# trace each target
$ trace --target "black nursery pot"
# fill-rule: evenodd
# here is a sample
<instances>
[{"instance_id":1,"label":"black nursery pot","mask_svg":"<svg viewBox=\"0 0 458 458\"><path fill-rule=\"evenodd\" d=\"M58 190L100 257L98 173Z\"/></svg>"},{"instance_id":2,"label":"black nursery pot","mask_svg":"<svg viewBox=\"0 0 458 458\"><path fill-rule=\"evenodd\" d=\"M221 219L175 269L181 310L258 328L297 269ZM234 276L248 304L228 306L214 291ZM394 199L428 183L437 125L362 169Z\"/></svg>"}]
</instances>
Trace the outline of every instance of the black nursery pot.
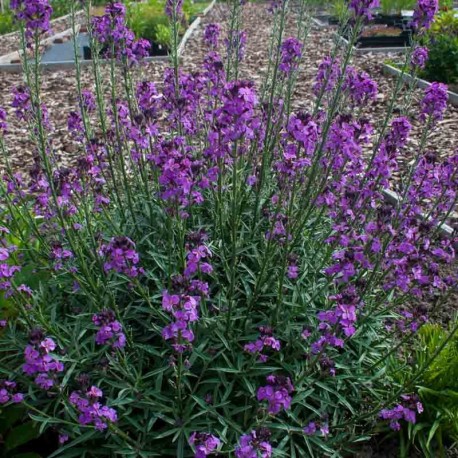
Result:
<instances>
[{"instance_id":1,"label":"black nursery pot","mask_svg":"<svg viewBox=\"0 0 458 458\"><path fill-rule=\"evenodd\" d=\"M374 18L372 22L375 24L383 24L389 26L402 26L404 23L404 19L402 15L398 14L395 15L377 14Z\"/></svg>"},{"instance_id":2,"label":"black nursery pot","mask_svg":"<svg viewBox=\"0 0 458 458\"><path fill-rule=\"evenodd\" d=\"M164 45L160 44L150 41L151 46L149 50L149 54L151 57L158 56L164 56L168 55L168 49Z\"/></svg>"},{"instance_id":3,"label":"black nursery pot","mask_svg":"<svg viewBox=\"0 0 458 458\"><path fill-rule=\"evenodd\" d=\"M151 46L149 50L149 56L153 57L156 56L168 56L168 49L163 45L150 41ZM92 60L92 49L88 46L84 45L83 48L83 56L84 60ZM108 47L101 48L100 55L103 57Z\"/></svg>"},{"instance_id":4,"label":"black nursery pot","mask_svg":"<svg viewBox=\"0 0 458 458\"><path fill-rule=\"evenodd\" d=\"M404 31L398 36L387 36L365 37L360 37L357 42L356 46L360 48L366 48L399 47L411 46L411 33L408 31Z\"/></svg>"}]
</instances>

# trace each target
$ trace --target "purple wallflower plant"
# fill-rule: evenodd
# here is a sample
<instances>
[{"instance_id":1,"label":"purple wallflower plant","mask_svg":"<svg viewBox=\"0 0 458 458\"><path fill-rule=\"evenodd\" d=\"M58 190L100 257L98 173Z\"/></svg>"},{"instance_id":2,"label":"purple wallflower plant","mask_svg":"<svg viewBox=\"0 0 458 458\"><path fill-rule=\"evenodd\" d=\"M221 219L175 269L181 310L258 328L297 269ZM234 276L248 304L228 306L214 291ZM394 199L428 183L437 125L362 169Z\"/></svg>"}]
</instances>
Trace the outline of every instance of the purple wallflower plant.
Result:
<instances>
[{"instance_id":1,"label":"purple wallflower plant","mask_svg":"<svg viewBox=\"0 0 458 458\"><path fill-rule=\"evenodd\" d=\"M9 402L15 403L19 403L23 401L24 397L23 393L17 393L17 386L16 382L11 381L7 380L0 380L0 406Z\"/></svg>"},{"instance_id":2,"label":"purple wallflower plant","mask_svg":"<svg viewBox=\"0 0 458 458\"><path fill-rule=\"evenodd\" d=\"M122 236L112 238L108 244L103 244L98 254L105 257L104 269L108 272L112 270L118 273L121 273L129 277L134 278L143 273L143 269L136 266L139 262L139 256L136 250L135 243L127 237Z\"/></svg>"},{"instance_id":3,"label":"purple wallflower plant","mask_svg":"<svg viewBox=\"0 0 458 458\"><path fill-rule=\"evenodd\" d=\"M363 18L368 20L372 20L372 11L376 8L380 6L379 0L350 0L349 7L353 12L354 16Z\"/></svg>"},{"instance_id":4,"label":"purple wallflower plant","mask_svg":"<svg viewBox=\"0 0 458 458\"><path fill-rule=\"evenodd\" d=\"M114 312L110 310L106 310L92 316L92 321L99 329L95 338L97 345L104 345L109 344L114 349L119 349L124 347L126 343L126 338L121 323L114 318L116 318Z\"/></svg>"},{"instance_id":5,"label":"purple wallflower plant","mask_svg":"<svg viewBox=\"0 0 458 458\"><path fill-rule=\"evenodd\" d=\"M417 395L402 395L401 398L402 398L401 402L391 409L383 409L380 413L380 418L390 421L390 428L397 431L401 428L400 420L404 419L406 422L414 424L416 423L416 413L421 414L423 411L423 407Z\"/></svg>"},{"instance_id":6,"label":"purple wallflower plant","mask_svg":"<svg viewBox=\"0 0 458 458\"><path fill-rule=\"evenodd\" d=\"M414 50L412 54L411 61L411 65L415 68L424 69L427 61L428 59L428 48L426 47L417 46Z\"/></svg>"},{"instance_id":7,"label":"purple wallflower plant","mask_svg":"<svg viewBox=\"0 0 458 458\"><path fill-rule=\"evenodd\" d=\"M289 377L270 375L266 377L267 385L259 388L258 387L257 396L258 401L268 400L268 412L273 415L277 414L283 409L287 410L290 407L292 399L290 395L294 390L294 388Z\"/></svg>"},{"instance_id":8,"label":"purple wallflower plant","mask_svg":"<svg viewBox=\"0 0 458 458\"><path fill-rule=\"evenodd\" d=\"M42 335L40 331L37 331L31 339L30 343L24 350L25 362L22 367L23 372L30 376L35 375L35 383L43 389L48 390L56 384L57 380L57 374L64 371L64 367L63 363L54 358L51 354L56 348L56 345L53 339L47 337L40 340Z\"/></svg>"},{"instance_id":9,"label":"purple wallflower plant","mask_svg":"<svg viewBox=\"0 0 458 458\"><path fill-rule=\"evenodd\" d=\"M272 454L272 447L269 441L271 434L267 428L259 428L254 430L249 434L242 435L239 440L239 444L235 449L235 454L236 458L271 458Z\"/></svg>"},{"instance_id":10,"label":"purple wallflower plant","mask_svg":"<svg viewBox=\"0 0 458 458\"><path fill-rule=\"evenodd\" d=\"M87 392L83 393L79 391L72 392L69 398L70 403L78 410L79 414L78 420L81 425L94 425L97 430L102 431L106 429L110 423L114 423L117 422L117 414L116 410L107 406L102 404L100 400L103 396L103 392L97 386L92 386Z\"/></svg>"},{"instance_id":11,"label":"purple wallflower plant","mask_svg":"<svg viewBox=\"0 0 458 458\"><path fill-rule=\"evenodd\" d=\"M10 0L10 7L18 21L23 21L26 29L26 37L28 40L30 46L32 37L36 34L39 35L50 31L50 21L53 10L48 0Z\"/></svg>"},{"instance_id":12,"label":"purple wallflower plant","mask_svg":"<svg viewBox=\"0 0 458 458\"><path fill-rule=\"evenodd\" d=\"M259 355L259 361L263 363L267 361L268 357L267 355L262 353L266 347L276 351L280 351L281 346L280 341L273 336L273 332L271 328L263 326L259 328L261 336L256 341L245 344L244 349L246 352Z\"/></svg>"},{"instance_id":13,"label":"purple wallflower plant","mask_svg":"<svg viewBox=\"0 0 458 458\"><path fill-rule=\"evenodd\" d=\"M421 102L421 115L422 119L426 119L430 116L434 122L435 121L442 119L445 110L447 106L448 95L447 90L447 85L440 83L434 82L425 90L425 94Z\"/></svg>"},{"instance_id":14,"label":"purple wallflower plant","mask_svg":"<svg viewBox=\"0 0 458 458\"><path fill-rule=\"evenodd\" d=\"M283 73L289 74L297 69L299 61L302 55L303 45L299 40L293 37L289 37L282 43L281 48L281 58L279 68Z\"/></svg>"},{"instance_id":15,"label":"purple wallflower plant","mask_svg":"<svg viewBox=\"0 0 458 458\"><path fill-rule=\"evenodd\" d=\"M219 36L221 31L221 27L219 24L215 23L210 23L205 27L203 41L204 39L204 44L211 49L215 50L218 46Z\"/></svg>"},{"instance_id":16,"label":"purple wallflower plant","mask_svg":"<svg viewBox=\"0 0 458 458\"><path fill-rule=\"evenodd\" d=\"M210 455L215 452L221 443L219 439L215 436L209 433L201 432L193 432L189 438L189 444L195 447L195 458L204 458Z\"/></svg>"},{"instance_id":17,"label":"purple wallflower plant","mask_svg":"<svg viewBox=\"0 0 458 458\"><path fill-rule=\"evenodd\" d=\"M437 12L439 7L438 0L418 0L417 6L414 11L413 18L411 22L412 27L418 30L425 30L429 29L434 19L434 17Z\"/></svg>"}]
</instances>

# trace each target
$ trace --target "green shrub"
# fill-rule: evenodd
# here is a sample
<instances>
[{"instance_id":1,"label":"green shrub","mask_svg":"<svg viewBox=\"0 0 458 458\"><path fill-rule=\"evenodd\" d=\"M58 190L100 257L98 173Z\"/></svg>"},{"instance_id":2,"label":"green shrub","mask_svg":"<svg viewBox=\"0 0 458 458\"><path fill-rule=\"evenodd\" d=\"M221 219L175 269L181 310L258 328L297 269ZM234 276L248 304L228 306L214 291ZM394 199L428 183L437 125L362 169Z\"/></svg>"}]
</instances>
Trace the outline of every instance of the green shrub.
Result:
<instances>
[{"instance_id":1,"label":"green shrub","mask_svg":"<svg viewBox=\"0 0 458 458\"><path fill-rule=\"evenodd\" d=\"M424 407L424 414L420 417L421 421L417 424L409 426L409 437L411 442L417 444L421 449L425 456L443 456L445 452L443 444L458 441L458 337L456 333L447 343L448 331L437 324L427 324L419 332L419 347L416 353L417 362L419 366L424 365L437 351L441 350L436 358L423 374L418 391ZM445 344L444 349L440 347Z\"/></svg>"},{"instance_id":2,"label":"green shrub","mask_svg":"<svg viewBox=\"0 0 458 458\"><path fill-rule=\"evenodd\" d=\"M12 12L8 11L4 13L0 13L0 35L6 34L16 30L16 29L15 25L13 21L13 17Z\"/></svg>"}]
</instances>

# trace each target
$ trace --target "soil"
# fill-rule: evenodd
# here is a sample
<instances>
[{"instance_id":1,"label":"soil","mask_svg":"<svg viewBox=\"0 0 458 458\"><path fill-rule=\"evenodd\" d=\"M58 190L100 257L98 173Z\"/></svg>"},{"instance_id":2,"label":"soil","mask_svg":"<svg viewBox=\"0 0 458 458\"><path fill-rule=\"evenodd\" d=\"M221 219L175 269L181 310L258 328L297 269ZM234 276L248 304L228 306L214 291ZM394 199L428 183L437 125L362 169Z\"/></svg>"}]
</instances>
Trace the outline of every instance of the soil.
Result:
<instances>
[{"instance_id":1,"label":"soil","mask_svg":"<svg viewBox=\"0 0 458 458\"><path fill-rule=\"evenodd\" d=\"M401 35L403 31L401 28L396 27L392 27L381 25L372 25L374 26L369 26L364 29L361 34L362 37L397 37Z\"/></svg>"}]
</instances>

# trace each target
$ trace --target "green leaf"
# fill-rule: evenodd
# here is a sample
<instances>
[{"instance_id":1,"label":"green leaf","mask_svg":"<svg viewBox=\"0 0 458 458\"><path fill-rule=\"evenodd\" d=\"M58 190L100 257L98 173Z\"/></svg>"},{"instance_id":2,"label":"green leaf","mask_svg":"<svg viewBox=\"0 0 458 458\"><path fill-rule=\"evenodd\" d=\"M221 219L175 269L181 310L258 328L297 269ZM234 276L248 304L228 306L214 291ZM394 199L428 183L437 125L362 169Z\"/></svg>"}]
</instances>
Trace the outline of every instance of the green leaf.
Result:
<instances>
[{"instance_id":1,"label":"green leaf","mask_svg":"<svg viewBox=\"0 0 458 458\"><path fill-rule=\"evenodd\" d=\"M5 440L5 449L8 451L12 450L30 441L39 437L39 430L35 423L31 422L27 422L14 428L10 431Z\"/></svg>"}]
</instances>

